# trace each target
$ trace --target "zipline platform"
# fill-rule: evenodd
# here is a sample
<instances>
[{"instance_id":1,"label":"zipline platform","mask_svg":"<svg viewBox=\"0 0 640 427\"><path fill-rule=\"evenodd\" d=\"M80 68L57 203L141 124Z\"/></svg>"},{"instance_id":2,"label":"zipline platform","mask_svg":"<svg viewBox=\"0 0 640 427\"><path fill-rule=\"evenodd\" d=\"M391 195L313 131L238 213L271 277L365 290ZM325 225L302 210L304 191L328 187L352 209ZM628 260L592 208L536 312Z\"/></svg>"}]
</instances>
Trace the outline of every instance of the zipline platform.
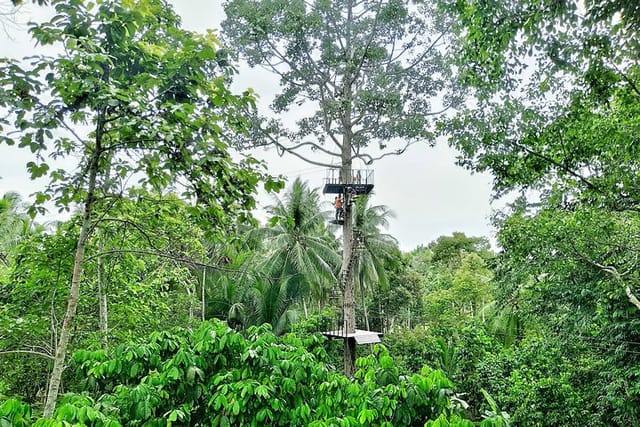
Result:
<instances>
[{"instance_id":1,"label":"zipline platform","mask_svg":"<svg viewBox=\"0 0 640 427\"><path fill-rule=\"evenodd\" d=\"M342 330L339 330L324 332L321 333L328 338L333 339L344 339L355 340L356 344L370 344L382 342L380 338L383 334L379 332L363 330L355 329L355 333L346 333Z\"/></svg>"},{"instance_id":2,"label":"zipline platform","mask_svg":"<svg viewBox=\"0 0 640 427\"><path fill-rule=\"evenodd\" d=\"M323 194L344 194L348 193L355 194L368 194L374 189L374 175L373 170L363 169L352 169L351 173L352 173L351 179L346 179L341 176L341 170L338 168L331 168L333 169L328 169L324 181Z\"/></svg>"}]
</instances>

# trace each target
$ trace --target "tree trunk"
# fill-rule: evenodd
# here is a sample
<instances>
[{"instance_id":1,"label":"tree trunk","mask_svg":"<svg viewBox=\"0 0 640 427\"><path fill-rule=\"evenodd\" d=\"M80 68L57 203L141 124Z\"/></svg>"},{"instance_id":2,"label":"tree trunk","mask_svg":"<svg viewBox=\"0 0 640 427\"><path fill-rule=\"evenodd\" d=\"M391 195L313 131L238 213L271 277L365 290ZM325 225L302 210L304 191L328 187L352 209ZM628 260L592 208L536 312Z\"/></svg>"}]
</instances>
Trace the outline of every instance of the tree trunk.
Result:
<instances>
[{"instance_id":1,"label":"tree trunk","mask_svg":"<svg viewBox=\"0 0 640 427\"><path fill-rule=\"evenodd\" d=\"M344 196L343 241L343 257L341 271L341 276L343 288L343 311L344 321L343 327L345 335L355 333L355 305L354 284L351 266L353 255L352 195L345 192ZM343 184L352 184L352 109L351 105L353 101L352 90L353 79L347 63L343 77L342 86L343 110L341 116L341 125L343 131L341 153L341 172ZM354 370L354 364L356 357L355 340L345 339L343 359L344 363L344 372L345 376L351 376ZM353 3L349 2L347 14L347 26L345 34L345 45L344 47L346 60L349 64L353 59L351 40L351 26L353 14Z\"/></svg>"},{"instance_id":2,"label":"tree trunk","mask_svg":"<svg viewBox=\"0 0 640 427\"><path fill-rule=\"evenodd\" d=\"M80 284L82 278L85 248L91 229L91 217L93 206L95 201L96 179L98 171L98 163L101 153L102 122L99 118L96 135L96 145L95 150L89 161L88 170L88 181L87 194L84 201L82 222L77 242L70 289L65 316L60 331L54 360L54 364L49 383L43 415L46 418L51 418L54 412L57 398L59 393L67 350L71 337L71 332L78 305Z\"/></svg>"},{"instance_id":3,"label":"tree trunk","mask_svg":"<svg viewBox=\"0 0 640 427\"><path fill-rule=\"evenodd\" d=\"M206 278L206 274L207 268L203 267L202 279L201 290L201 320L205 322L206 302L205 298ZM205 258L204 263L209 262L208 261L205 256Z\"/></svg>"},{"instance_id":4,"label":"tree trunk","mask_svg":"<svg viewBox=\"0 0 640 427\"><path fill-rule=\"evenodd\" d=\"M188 302L188 317L190 322L189 323L193 320L195 316L194 309L194 300L198 299L197 293L194 288L194 292L192 292L191 287L191 283L186 283L185 286L185 290L187 294Z\"/></svg>"},{"instance_id":5,"label":"tree trunk","mask_svg":"<svg viewBox=\"0 0 640 427\"><path fill-rule=\"evenodd\" d=\"M102 266L101 257L97 257L97 279L98 293L99 315L99 329L101 340L103 350L108 351L108 306L107 291L102 280ZM101 251L102 247L98 250Z\"/></svg>"},{"instance_id":6,"label":"tree trunk","mask_svg":"<svg viewBox=\"0 0 640 427\"><path fill-rule=\"evenodd\" d=\"M344 198L345 202L344 211L343 238L343 258L341 272L341 280L343 288L343 330L344 334L354 334L356 325L355 318L355 299L353 269L353 265L355 253L353 245L354 243L353 239L354 233L352 221L352 195L347 193ZM345 339L343 359L344 363L344 372L346 376L352 376L356 357L355 340ZM351 184L351 158L346 163L343 156L343 175L347 184Z\"/></svg>"},{"instance_id":7,"label":"tree trunk","mask_svg":"<svg viewBox=\"0 0 640 427\"><path fill-rule=\"evenodd\" d=\"M343 330L345 334L353 334L355 331L355 305L354 284L352 272L353 241L353 234L351 204L351 195L346 195L346 200L344 216L343 235L343 259L341 273L343 289L343 313L344 319ZM353 373L356 356L354 340L345 339L343 359L344 363L344 374L350 377ZM350 172L350 167L346 169Z\"/></svg>"},{"instance_id":8,"label":"tree trunk","mask_svg":"<svg viewBox=\"0 0 640 427\"><path fill-rule=\"evenodd\" d=\"M358 268L359 270L359 277L358 279L359 283L359 287L361 291L362 305L364 320L366 330L370 330L370 325L366 300L366 293L364 287L364 276L359 264ZM357 261L360 262L360 259Z\"/></svg>"}]
</instances>

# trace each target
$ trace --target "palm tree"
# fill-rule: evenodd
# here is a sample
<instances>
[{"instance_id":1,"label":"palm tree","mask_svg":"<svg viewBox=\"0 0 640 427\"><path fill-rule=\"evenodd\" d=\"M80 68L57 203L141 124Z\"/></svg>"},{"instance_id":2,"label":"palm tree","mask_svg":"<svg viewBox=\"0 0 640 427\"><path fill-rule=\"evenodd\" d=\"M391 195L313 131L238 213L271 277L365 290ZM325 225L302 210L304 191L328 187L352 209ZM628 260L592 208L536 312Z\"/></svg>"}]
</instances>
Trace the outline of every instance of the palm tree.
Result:
<instances>
[{"instance_id":1,"label":"palm tree","mask_svg":"<svg viewBox=\"0 0 640 427\"><path fill-rule=\"evenodd\" d=\"M0 261L7 263L7 253L12 248L24 237L31 231L32 222L24 210L22 201L20 195L14 192L9 192L4 194L0 201Z\"/></svg>"},{"instance_id":2,"label":"palm tree","mask_svg":"<svg viewBox=\"0 0 640 427\"><path fill-rule=\"evenodd\" d=\"M298 317L298 311L293 308L292 304L295 300L296 286L295 284L285 279L270 279L262 277L257 277L250 289L253 298L250 302L251 315L248 319L247 326L267 323L271 325L274 333L279 335L286 331L288 327L297 321Z\"/></svg>"},{"instance_id":3,"label":"palm tree","mask_svg":"<svg viewBox=\"0 0 640 427\"><path fill-rule=\"evenodd\" d=\"M226 273L213 271L206 276L208 294L207 301L207 315L227 320L230 325L241 328L269 322L276 334L284 332L297 318L296 304L301 303L306 308L306 301L313 299L321 307L326 297L328 285L335 283L335 276L341 260L338 251L338 244L335 238L326 228L324 213L320 211L320 200L316 190L310 190L306 184L297 178L281 200L276 198L276 203L269 208L271 215L268 226L255 230L244 230L243 235L246 240L238 252L223 250L227 257ZM229 273L237 270L237 274Z\"/></svg>"},{"instance_id":4,"label":"palm tree","mask_svg":"<svg viewBox=\"0 0 640 427\"><path fill-rule=\"evenodd\" d=\"M400 263L400 253L396 239L390 235L383 233L382 229L388 228L390 218L394 216L393 212L386 206L382 205L368 207L368 196L359 196L356 200L354 207L354 234L359 236L358 252L354 267L354 278L362 298L364 319L367 330L369 327L369 322L365 296L373 290L374 284L385 289L389 283L387 272L388 265Z\"/></svg>"},{"instance_id":5,"label":"palm tree","mask_svg":"<svg viewBox=\"0 0 640 427\"><path fill-rule=\"evenodd\" d=\"M283 303L301 301L306 309L306 299L313 298L321 308L326 300L328 288L336 282L336 274L341 262L337 240L326 228L326 213L321 211L318 190L310 190L306 183L297 178L282 200L277 199L274 206L268 207L272 216L269 222L269 226L264 229L266 253L262 267L262 271L275 278L286 291L281 297Z\"/></svg>"}]
</instances>

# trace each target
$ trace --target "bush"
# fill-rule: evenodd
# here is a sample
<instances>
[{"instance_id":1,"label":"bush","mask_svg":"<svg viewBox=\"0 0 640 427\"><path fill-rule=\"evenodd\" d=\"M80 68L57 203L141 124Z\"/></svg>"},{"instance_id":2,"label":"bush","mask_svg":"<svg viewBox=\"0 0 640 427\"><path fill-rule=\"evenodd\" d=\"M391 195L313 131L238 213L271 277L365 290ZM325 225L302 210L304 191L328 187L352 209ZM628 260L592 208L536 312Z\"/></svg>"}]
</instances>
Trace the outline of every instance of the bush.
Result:
<instances>
[{"instance_id":1,"label":"bush","mask_svg":"<svg viewBox=\"0 0 640 427\"><path fill-rule=\"evenodd\" d=\"M157 426L180 425L277 425L422 426L429 420L443 419L453 425L463 426L451 401L452 385L442 371L426 368L410 376L402 375L384 346L374 346L372 355L357 360L357 371L352 379L327 367L322 337L310 336L302 339L293 335L278 338L265 326L250 329L244 334L233 331L220 321L203 323L195 332L183 329L153 334L143 345L120 345L107 354L102 351L78 351L73 358L81 388L61 401L54 418L69 423L85 423L84 418L90 420L92 425L140 425ZM33 425L53 425L42 420Z\"/></svg>"}]
</instances>

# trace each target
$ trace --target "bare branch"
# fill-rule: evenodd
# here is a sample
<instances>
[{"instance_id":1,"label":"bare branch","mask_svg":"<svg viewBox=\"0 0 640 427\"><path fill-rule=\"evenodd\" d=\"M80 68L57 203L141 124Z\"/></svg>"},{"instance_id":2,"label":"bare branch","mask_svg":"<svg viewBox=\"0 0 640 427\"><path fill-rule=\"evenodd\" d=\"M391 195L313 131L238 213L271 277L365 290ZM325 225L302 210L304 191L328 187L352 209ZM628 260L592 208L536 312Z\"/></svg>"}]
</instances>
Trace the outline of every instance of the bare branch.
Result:
<instances>
[{"instance_id":1,"label":"bare branch","mask_svg":"<svg viewBox=\"0 0 640 427\"><path fill-rule=\"evenodd\" d=\"M327 163L315 161L305 157L298 153L294 151L288 149L277 142L275 142L275 145L284 151L285 151L297 157L306 162L314 165L319 166L330 168L336 166Z\"/></svg>"},{"instance_id":2,"label":"bare branch","mask_svg":"<svg viewBox=\"0 0 640 427\"><path fill-rule=\"evenodd\" d=\"M624 287L625 293L632 304L640 311L640 300L636 297L632 291L630 286L624 282L623 275L618 271L616 267L602 264L595 261L578 251L573 242L571 245L574 252L582 259L588 263L611 275L618 282ZM628 270L629 272L635 269L633 267ZM637 256L636 261L637 263Z\"/></svg>"},{"instance_id":3,"label":"bare branch","mask_svg":"<svg viewBox=\"0 0 640 427\"><path fill-rule=\"evenodd\" d=\"M53 360L55 358L52 355L36 351L28 350L6 350L4 351L0 351L0 355L15 354L27 354L36 355L45 358Z\"/></svg>"},{"instance_id":4,"label":"bare branch","mask_svg":"<svg viewBox=\"0 0 640 427\"><path fill-rule=\"evenodd\" d=\"M333 167L332 165L327 163L315 161L303 156L295 151L295 149L301 146L306 145L312 145L324 152L333 156L338 156L340 155L331 152L311 142L299 144L293 147L286 147L281 143L273 136L269 133L263 132L264 136L270 140L272 144L276 146L282 153L286 152L291 154L297 157L306 162L314 165L328 168Z\"/></svg>"},{"instance_id":5,"label":"bare branch","mask_svg":"<svg viewBox=\"0 0 640 427\"><path fill-rule=\"evenodd\" d=\"M404 153L409 147L415 143L415 141L410 141L405 143L405 146L401 149L396 150L391 152L384 153L379 156L375 157L368 154L357 154L351 157L352 160L358 158L364 161L368 165L372 164L373 162L381 159L385 157L396 155L400 155Z\"/></svg>"},{"instance_id":6,"label":"bare branch","mask_svg":"<svg viewBox=\"0 0 640 427\"><path fill-rule=\"evenodd\" d=\"M402 74L410 70L422 62L427 55L431 53L432 50L436 47L438 42L443 38L446 32L442 32L424 52L411 64L403 68L399 71L394 73L390 72L392 74ZM388 64L395 62L403 56L407 49L403 49L403 51L399 53L396 57L389 60Z\"/></svg>"},{"instance_id":7,"label":"bare branch","mask_svg":"<svg viewBox=\"0 0 640 427\"><path fill-rule=\"evenodd\" d=\"M286 151L296 150L301 147L306 146L310 146L312 150L318 150L332 156L336 157L340 157L340 155L341 154L330 151L319 145L315 143L308 141L310 142L303 142L293 146L287 147L282 146L282 148Z\"/></svg>"}]
</instances>

